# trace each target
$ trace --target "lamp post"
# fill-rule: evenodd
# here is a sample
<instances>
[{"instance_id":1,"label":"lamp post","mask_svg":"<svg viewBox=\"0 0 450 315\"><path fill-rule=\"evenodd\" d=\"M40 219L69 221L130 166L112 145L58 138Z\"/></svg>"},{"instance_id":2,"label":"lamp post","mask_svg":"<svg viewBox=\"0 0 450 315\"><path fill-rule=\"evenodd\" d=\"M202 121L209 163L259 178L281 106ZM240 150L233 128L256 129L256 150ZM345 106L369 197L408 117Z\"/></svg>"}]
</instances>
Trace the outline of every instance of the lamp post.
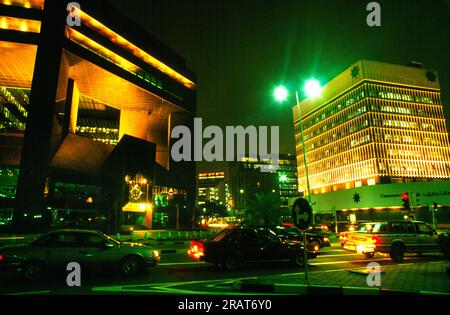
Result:
<instances>
[{"instance_id":1,"label":"lamp post","mask_svg":"<svg viewBox=\"0 0 450 315\"><path fill-rule=\"evenodd\" d=\"M311 193L310 186L309 173L306 155L306 149L303 129L303 125L301 115L300 106L299 95L297 90L295 90L296 104L298 117L299 121L299 125L301 140L303 151L303 157L305 168L305 172L307 184L308 200L309 203L312 204L311 199ZM305 94L309 97L315 97L319 96L321 92L321 88L320 84L317 80L311 79L306 82L304 86L304 90ZM284 102L288 97L288 91L284 86L280 86L275 89L274 94L276 100L280 102ZM313 214L312 223L316 222Z\"/></svg>"}]
</instances>

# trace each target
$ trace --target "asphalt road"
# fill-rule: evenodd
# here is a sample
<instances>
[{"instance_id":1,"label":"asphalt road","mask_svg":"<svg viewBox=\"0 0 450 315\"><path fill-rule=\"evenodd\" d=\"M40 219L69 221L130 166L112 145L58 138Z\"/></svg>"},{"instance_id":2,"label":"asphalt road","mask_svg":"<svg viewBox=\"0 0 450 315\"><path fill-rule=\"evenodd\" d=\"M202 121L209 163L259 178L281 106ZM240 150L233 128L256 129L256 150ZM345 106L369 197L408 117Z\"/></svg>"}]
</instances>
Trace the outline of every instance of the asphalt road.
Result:
<instances>
[{"instance_id":1,"label":"asphalt road","mask_svg":"<svg viewBox=\"0 0 450 315\"><path fill-rule=\"evenodd\" d=\"M218 270L215 266L206 263L191 261L186 254L188 243L172 245L154 245L159 249L176 249L176 253L163 253L161 257L161 264L133 278L118 276L107 272L99 274L82 274L82 280L81 287L68 287L66 283L67 272L56 272L51 275L37 281L30 282L8 274L0 274L0 281L1 285L0 294L11 294L15 295L32 294L213 294L242 295L242 293L232 291L231 284L234 280L255 278L259 276L274 275L283 275L287 276L303 274L303 268L294 267L287 262L271 263L266 263L254 266L245 266L237 271L230 271ZM340 248L339 244L332 244L334 246L322 249L320 255L309 263L309 273L327 273L342 270L350 270L366 267L368 262L363 255L347 251ZM426 255L422 257L411 255L406 257L402 264L419 263L425 263L442 260L442 255ZM381 255L377 255L369 261L377 261L385 268L397 265Z\"/></svg>"}]
</instances>

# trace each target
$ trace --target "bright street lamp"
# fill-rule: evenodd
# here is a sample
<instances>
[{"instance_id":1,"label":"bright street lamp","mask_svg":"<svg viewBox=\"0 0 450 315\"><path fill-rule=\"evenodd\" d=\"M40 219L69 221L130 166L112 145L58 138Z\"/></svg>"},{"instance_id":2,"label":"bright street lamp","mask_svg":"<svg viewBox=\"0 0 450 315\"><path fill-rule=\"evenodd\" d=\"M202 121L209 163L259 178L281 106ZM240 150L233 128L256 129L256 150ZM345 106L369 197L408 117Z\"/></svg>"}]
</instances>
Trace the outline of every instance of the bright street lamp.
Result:
<instances>
[{"instance_id":1,"label":"bright street lamp","mask_svg":"<svg viewBox=\"0 0 450 315\"><path fill-rule=\"evenodd\" d=\"M318 81L314 79L311 79L307 81L304 86L304 93L309 97L313 97L311 98L318 97L321 93L321 89L322 89L319 82Z\"/></svg>"},{"instance_id":2,"label":"bright street lamp","mask_svg":"<svg viewBox=\"0 0 450 315\"><path fill-rule=\"evenodd\" d=\"M299 96L297 89L295 92L297 109L301 139L303 151L303 156L305 168L305 172L307 181L308 201L311 205L311 196L309 175L306 154L306 149L303 128L303 123L301 117ZM322 89L318 80L310 79L305 83L304 88L304 92L307 96L312 98L316 97L320 95ZM288 97L288 91L284 86L279 86L274 90L274 95L277 101L281 102L285 101ZM315 220L313 215L313 224Z\"/></svg>"},{"instance_id":3,"label":"bright street lamp","mask_svg":"<svg viewBox=\"0 0 450 315\"><path fill-rule=\"evenodd\" d=\"M274 95L275 99L279 102L283 102L287 99L288 95L288 92L286 88L282 86L278 86L274 91Z\"/></svg>"}]
</instances>

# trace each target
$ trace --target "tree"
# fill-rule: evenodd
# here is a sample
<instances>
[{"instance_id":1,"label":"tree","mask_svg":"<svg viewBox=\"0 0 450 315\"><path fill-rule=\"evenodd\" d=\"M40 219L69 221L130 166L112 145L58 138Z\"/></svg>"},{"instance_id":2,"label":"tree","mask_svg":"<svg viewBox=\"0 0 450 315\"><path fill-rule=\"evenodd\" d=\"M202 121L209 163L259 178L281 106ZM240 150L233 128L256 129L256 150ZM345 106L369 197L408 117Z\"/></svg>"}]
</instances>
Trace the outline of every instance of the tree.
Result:
<instances>
[{"instance_id":1,"label":"tree","mask_svg":"<svg viewBox=\"0 0 450 315\"><path fill-rule=\"evenodd\" d=\"M253 224L262 224L267 225L278 224L280 218L282 214L281 207L281 203L279 195L275 193L267 194L260 192L254 193L254 197L249 200L247 212L250 214L250 219L248 223Z\"/></svg>"},{"instance_id":2,"label":"tree","mask_svg":"<svg viewBox=\"0 0 450 315\"><path fill-rule=\"evenodd\" d=\"M228 215L226 206L218 203L217 201L212 200L210 201L206 201L204 205L199 209L199 216L201 216L208 220L210 218L217 218L229 216Z\"/></svg>"}]
</instances>

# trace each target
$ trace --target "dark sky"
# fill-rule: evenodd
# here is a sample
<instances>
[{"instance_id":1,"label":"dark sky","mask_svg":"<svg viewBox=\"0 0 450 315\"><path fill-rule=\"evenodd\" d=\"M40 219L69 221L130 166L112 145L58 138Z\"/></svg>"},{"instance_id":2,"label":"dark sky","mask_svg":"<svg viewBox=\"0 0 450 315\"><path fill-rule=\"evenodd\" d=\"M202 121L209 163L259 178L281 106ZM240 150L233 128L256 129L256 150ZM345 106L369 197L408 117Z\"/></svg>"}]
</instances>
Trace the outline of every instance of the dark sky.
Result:
<instances>
[{"instance_id":1,"label":"dark sky","mask_svg":"<svg viewBox=\"0 0 450 315\"><path fill-rule=\"evenodd\" d=\"M294 153L294 139L291 107L286 104L282 107L273 100L272 93L275 86L282 83L300 87L307 78L314 77L325 83L359 59L368 59L401 64L406 64L411 60L421 61L425 68L434 68L439 72L447 122L450 127L450 0L425 0L421 1L401 0L379 1L382 11L382 26L371 28L366 23L368 0L162 0L108 0L114 5L187 60L188 67L198 74L198 97L197 116L202 117L205 125L280 125L280 152Z\"/></svg>"}]
</instances>

